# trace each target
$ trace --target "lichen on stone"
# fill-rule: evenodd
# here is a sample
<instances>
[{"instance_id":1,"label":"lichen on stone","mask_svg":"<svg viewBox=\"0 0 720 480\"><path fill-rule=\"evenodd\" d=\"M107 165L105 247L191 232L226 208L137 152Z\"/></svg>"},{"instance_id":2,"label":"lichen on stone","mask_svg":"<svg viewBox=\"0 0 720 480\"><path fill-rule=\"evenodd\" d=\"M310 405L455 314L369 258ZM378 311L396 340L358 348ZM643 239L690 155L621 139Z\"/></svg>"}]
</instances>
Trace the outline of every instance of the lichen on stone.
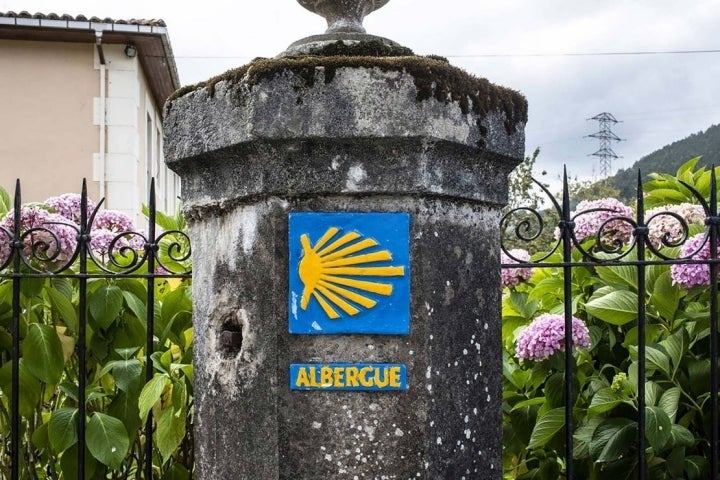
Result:
<instances>
[{"instance_id":1,"label":"lichen on stone","mask_svg":"<svg viewBox=\"0 0 720 480\"><path fill-rule=\"evenodd\" d=\"M435 56L418 56L403 47L391 47L379 42L360 42L351 46L338 42L318 50L317 54L299 57L257 58L248 64L232 70L195 85L184 87L173 94L168 101L168 108L177 99L193 91L206 88L210 97L214 96L216 84L222 81L238 83L243 79L249 87L270 79L283 72L289 71L303 78L307 87L314 86L316 79L315 72L317 68L324 68L324 83L333 82L337 68L377 68L383 71L404 71L412 76L417 90L417 101L424 101L433 98L441 102L457 102L463 114L473 113L482 117L492 111L503 112L505 116L505 128L509 134L515 132L517 124L527 122L527 101L519 92L490 83L448 63L446 58Z\"/></svg>"}]
</instances>

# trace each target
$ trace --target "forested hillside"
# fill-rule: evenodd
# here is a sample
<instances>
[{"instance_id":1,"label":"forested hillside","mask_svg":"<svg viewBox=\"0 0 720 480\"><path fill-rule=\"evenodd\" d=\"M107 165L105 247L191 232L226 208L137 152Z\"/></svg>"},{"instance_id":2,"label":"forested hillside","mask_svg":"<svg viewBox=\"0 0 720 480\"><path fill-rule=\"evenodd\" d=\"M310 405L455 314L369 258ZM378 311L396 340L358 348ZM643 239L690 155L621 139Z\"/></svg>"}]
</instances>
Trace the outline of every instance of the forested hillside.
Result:
<instances>
[{"instance_id":1,"label":"forested hillside","mask_svg":"<svg viewBox=\"0 0 720 480\"><path fill-rule=\"evenodd\" d=\"M644 180L648 180L647 174L654 172L675 174L679 166L691 158L698 156L703 156L698 165L720 165L720 125L713 125L704 132L698 132L664 147L642 158L629 168L619 170L612 179L612 184L620 190L620 197L625 199L634 198L637 181L637 172L639 168L644 176Z\"/></svg>"}]
</instances>

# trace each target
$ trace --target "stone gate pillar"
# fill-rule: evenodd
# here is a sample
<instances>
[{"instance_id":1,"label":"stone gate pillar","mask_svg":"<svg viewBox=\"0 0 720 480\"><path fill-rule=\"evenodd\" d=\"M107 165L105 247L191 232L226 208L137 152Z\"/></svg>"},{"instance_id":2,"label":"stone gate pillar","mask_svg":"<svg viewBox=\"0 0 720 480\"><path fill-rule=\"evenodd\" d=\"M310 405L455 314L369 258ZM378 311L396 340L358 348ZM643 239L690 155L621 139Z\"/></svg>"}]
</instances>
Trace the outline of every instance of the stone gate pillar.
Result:
<instances>
[{"instance_id":1,"label":"stone gate pillar","mask_svg":"<svg viewBox=\"0 0 720 480\"><path fill-rule=\"evenodd\" d=\"M354 31L337 32L337 25L354 24L334 19L335 31L296 42L283 57L259 60L179 93L165 107L166 162L182 177L182 195L194 253L195 436L198 480L341 479L501 479L501 346L498 212L506 200L506 175L523 156L526 101L520 94L472 76L437 57L420 57L388 40ZM379 4L383 2L337 0L341 4Z\"/></svg>"}]
</instances>

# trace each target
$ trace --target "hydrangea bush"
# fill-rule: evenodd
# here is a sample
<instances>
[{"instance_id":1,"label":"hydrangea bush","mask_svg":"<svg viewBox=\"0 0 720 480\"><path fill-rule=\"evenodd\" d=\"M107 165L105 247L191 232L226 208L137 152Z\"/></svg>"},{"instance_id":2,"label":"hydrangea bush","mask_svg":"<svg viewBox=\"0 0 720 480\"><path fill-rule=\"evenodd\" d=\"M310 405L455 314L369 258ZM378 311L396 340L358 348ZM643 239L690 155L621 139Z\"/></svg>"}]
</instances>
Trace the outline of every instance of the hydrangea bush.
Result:
<instances>
[{"instance_id":1,"label":"hydrangea bush","mask_svg":"<svg viewBox=\"0 0 720 480\"><path fill-rule=\"evenodd\" d=\"M63 266L72 259L78 247L77 239L80 226L80 194L67 193L62 195L48 198L42 203L22 207L20 230L24 245L23 254L27 261L45 266L51 265ZM90 225L90 248L95 258L105 264L111 255L122 255L123 249L128 247L136 251L143 250L145 241L143 230L137 228L133 220L123 212L103 209L96 212L96 204L88 199L88 221L93 221ZM10 241L14 232L14 210L9 210L0 221L0 226L6 230L0 234L0 265L4 264L10 256Z\"/></svg>"},{"instance_id":2,"label":"hydrangea bush","mask_svg":"<svg viewBox=\"0 0 720 480\"><path fill-rule=\"evenodd\" d=\"M601 260L623 257L612 263L588 263L585 253L573 245L572 260L583 265L571 268L573 396L572 400L575 479L637 478L637 442L638 392L641 387L646 393L647 479L707 479L710 474L708 468L710 428L708 336L711 280L707 264L666 263L647 246L636 244L631 252L626 251L633 243L632 222L615 222L607 210L597 210L575 217L576 238L582 242L594 237L602 224L601 241L621 245L616 255L591 250ZM506 479L563 479L566 464L564 439L565 413L564 384L564 285L563 269L537 266L532 275L503 274L503 294L504 470ZM698 260L710 258L704 209L687 185L709 198L710 171L697 167L697 158L682 166L676 176L656 175L645 186L649 244L659 253L670 258L691 257ZM646 366L644 386L638 383L638 322L637 303L646 304ZM576 212L609 208L615 215L636 219L634 210L610 198L578 204ZM645 248L645 258L658 264L645 267L646 276L645 289L638 290L637 248ZM546 262L562 262L562 256L556 252L547 257ZM687 222L684 227L675 215Z\"/></svg>"},{"instance_id":3,"label":"hydrangea bush","mask_svg":"<svg viewBox=\"0 0 720 480\"><path fill-rule=\"evenodd\" d=\"M95 275L87 280L86 363L79 367L76 345L79 340L80 319L77 247L80 216L80 195L66 194L21 207L20 235L23 241L21 270L47 273L21 278L20 359L14 359L11 346L13 281L9 272L16 267L10 256L15 226L7 192L0 189L0 267L0 321L0 478L10 478L10 397L12 364L19 360L20 384L21 460L20 479L77 479L77 457L78 377L83 374L86 381L86 478L91 479L116 479L145 478L140 468L144 462L152 462L154 479L189 480L192 476L194 460L191 430L193 420L192 313L190 279L170 278L149 279L119 275L102 276L101 267L110 270L120 268L110 261L123 255L123 247L133 248L141 260L145 246L144 234L125 213L100 209L89 201L88 221L95 214L90 230L90 253L97 262L87 261L88 272ZM181 215L170 216L157 212L158 228L168 232L159 245L158 260L178 272L188 271L190 265L168 255L170 241L189 247L184 236L169 231L185 228ZM154 291L154 344L152 381L145 382L148 289ZM145 434L142 427L151 410L154 417L153 458L144 458ZM147 274L147 265L139 265L136 274ZM62 276L50 274L66 266Z\"/></svg>"}]
</instances>

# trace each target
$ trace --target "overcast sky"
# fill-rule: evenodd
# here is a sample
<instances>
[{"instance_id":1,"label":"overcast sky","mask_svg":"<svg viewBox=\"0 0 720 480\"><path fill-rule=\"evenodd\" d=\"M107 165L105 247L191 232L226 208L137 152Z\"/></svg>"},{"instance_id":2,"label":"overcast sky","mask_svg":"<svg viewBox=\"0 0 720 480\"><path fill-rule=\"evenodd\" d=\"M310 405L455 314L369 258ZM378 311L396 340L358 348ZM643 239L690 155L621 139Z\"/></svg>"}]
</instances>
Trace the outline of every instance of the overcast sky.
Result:
<instances>
[{"instance_id":1,"label":"overcast sky","mask_svg":"<svg viewBox=\"0 0 720 480\"><path fill-rule=\"evenodd\" d=\"M566 163L571 175L589 179L600 172L597 157L587 156L598 149L597 140L582 137L598 130L598 123L585 120L602 112L611 112L620 122L612 131L625 140L612 147L622 158L613 162L613 170L631 165L642 156L676 140L720 122L720 0L441 0L391 0L386 6L367 17L364 24L369 33L390 38L420 54L436 54L448 57L451 63L498 84L521 91L529 100L526 152L541 147L538 170L544 169L556 177ZM199 2L168 0L0 0L0 12L23 11L120 18L162 18L166 21L182 84L196 83L260 56L273 57L299 38L324 32L325 20L307 11L293 0L206 0ZM704 53L651 53L704 51Z\"/></svg>"}]
</instances>

